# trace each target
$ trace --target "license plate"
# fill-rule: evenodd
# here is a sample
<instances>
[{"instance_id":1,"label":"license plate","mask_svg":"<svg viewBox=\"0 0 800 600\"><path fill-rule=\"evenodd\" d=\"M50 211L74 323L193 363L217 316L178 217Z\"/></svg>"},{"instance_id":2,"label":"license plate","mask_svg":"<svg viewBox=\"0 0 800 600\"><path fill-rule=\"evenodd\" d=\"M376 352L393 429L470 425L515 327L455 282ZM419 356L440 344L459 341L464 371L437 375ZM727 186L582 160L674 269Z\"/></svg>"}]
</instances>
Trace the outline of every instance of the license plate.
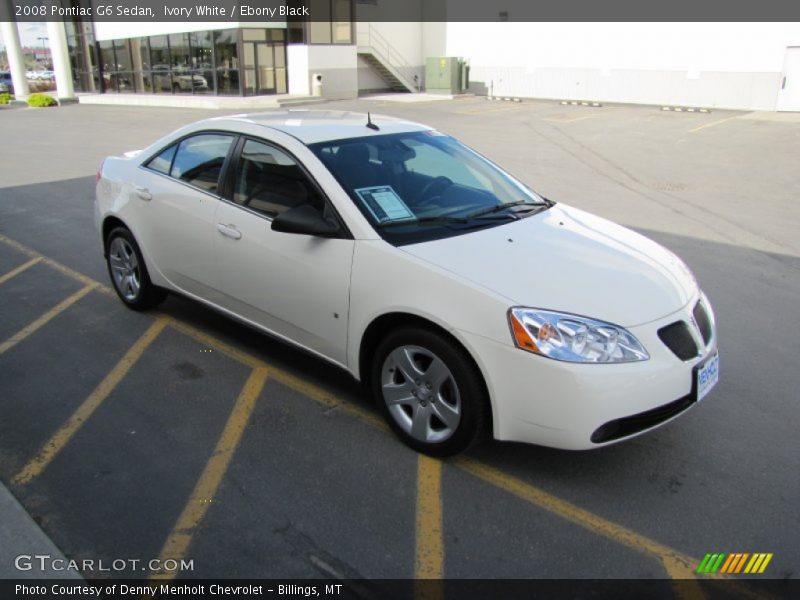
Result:
<instances>
[{"instance_id":1,"label":"license plate","mask_svg":"<svg viewBox=\"0 0 800 600\"><path fill-rule=\"evenodd\" d=\"M697 402L701 401L717 383L719 379L719 356L717 352L701 366L696 372L697 394Z\"/></svg>"}]
</instances>

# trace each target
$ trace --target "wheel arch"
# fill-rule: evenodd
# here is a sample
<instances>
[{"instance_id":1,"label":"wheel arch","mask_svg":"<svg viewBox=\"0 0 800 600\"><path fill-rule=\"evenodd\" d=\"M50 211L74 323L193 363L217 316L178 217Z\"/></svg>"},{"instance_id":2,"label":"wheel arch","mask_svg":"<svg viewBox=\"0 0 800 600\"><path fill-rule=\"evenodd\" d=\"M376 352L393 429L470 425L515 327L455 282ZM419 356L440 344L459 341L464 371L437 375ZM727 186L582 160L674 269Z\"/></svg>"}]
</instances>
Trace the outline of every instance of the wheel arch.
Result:
<instances>
[{"instance_id":1,"label":"wheel arch","mask_svg":"<svg viewBox=\"0 0 800 600\"><path fill-rule=\"evenodd\" d=\"M439 324L428 318L412 313L397 311L378 316L371 321L364 331L360 341L358 357L358 378L364 386L368 389L370 385L371 372L370 361L382 339L390 332L401 328L418 327L430 330L442 336L459 349L472 364L479 375L483 388L483 392L489 403L489 430L493 432L494 424L494 402L489 390L488 380L480 363L475 358L469 348L455 335Z\"/></svg>"},{"instance_id":2,"label":"wheel arch","mask_svg":"<svg viewBox=\"0 0 800 600\"><path fill-rule=\"evenodd\" d=\"M101 230L104 257L108 258L108 236L112 230L118 227L123 227L133 234L129 226L121 219L115 215L107 215L103 220Z\"/></svg>"}]
</instances>

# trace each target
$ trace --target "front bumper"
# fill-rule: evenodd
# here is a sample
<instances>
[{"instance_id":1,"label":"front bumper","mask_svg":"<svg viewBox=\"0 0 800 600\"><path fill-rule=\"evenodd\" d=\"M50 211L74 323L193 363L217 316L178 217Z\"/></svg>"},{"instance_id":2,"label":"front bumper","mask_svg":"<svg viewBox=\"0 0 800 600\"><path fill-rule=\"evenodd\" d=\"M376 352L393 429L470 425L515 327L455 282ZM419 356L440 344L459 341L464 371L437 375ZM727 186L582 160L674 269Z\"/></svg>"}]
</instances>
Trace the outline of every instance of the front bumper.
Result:
<instances>
[{"instance_id":1,"label":"front bumper","mask_svg":"<svg viewBox=\"0 0 800 600\"><path fill-rule=\"evenodd\" d=\"M581 364L556 361L515 348L510 339L508 345L463 331L457 332L468 346L484 374L492 401L494 435L496 439L522 442L573 450L590 449L624 440L654 428L678 416L696 404L695 369L717 351L716 329L709 303L703 298L711 320L712 334L706 343L698 333L698 355L689 360L681 360L659 339L658 330L681 319L692 325L692 313L697 297L683 309L656 321L629 329L650 353L650 359L642 362L615 364Z\"/></svg>"}]
</instances>

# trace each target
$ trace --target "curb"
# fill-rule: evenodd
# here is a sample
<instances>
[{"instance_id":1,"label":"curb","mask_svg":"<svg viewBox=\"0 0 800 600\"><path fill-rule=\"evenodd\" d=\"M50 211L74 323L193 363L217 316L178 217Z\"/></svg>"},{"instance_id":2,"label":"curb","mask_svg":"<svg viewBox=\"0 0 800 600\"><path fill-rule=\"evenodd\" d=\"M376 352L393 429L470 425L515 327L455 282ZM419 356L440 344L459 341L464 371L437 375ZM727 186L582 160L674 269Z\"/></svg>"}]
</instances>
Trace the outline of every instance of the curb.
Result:
<instances>
[{"instance_id":1,"label":"curb","mask_svg":"<svg viewBox=\"0 0 800 600\"><path fill-rule=\"evenodd\" d=\"M712 111L706 108L692 107L665 106L662 106L661 109L662 111L685 112L692 112L709 113Z\"/></svg>"},{"instance_id":2,"label":"curb","mask_svg":"<svg viewBox=\"0 0 800 600\"><path fill-rule=\"evenodd\" d=\"M80 574L72 570L54 570L51 563L55 559L67 560L58 548L5 486L0 482L0 579L71 579L84 580ZM20 555L25 556L24 564L32 566L29 570L21 570L16 567L16 560ZM34 556L46 556L49 563L48 568L40 569Z\"/></svg>"}]
</instances>

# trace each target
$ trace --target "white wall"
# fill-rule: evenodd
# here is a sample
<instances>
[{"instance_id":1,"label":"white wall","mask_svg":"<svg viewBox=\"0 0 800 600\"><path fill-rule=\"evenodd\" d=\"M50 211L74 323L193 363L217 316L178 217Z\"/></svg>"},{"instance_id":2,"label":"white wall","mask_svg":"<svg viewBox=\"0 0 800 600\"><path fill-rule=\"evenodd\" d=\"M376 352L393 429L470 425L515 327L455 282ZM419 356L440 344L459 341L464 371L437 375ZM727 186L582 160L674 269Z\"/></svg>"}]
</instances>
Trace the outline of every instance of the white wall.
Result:
<instances>
[{"instance_id":1,"label":"white wall","mask_svg":"<svg viewBox=\"0 0 800 600\"><path fill-rule=\"evenodd\" d=\"M359 92L382 91L386 91L390 89L387 83L375 71L367 61L362 57L358 55L357 64L358 71L357 75L358 87Z\"/></svg>"},{"instance_id":2,"label":"white wall","mask_svg":"<svg viewBox=\"0 0 800 600\"><path fill-rule=\"evenodd\" d=\"M800 25L789 23L447 23L446 54L470 59L472 81L483 81L488 87L493 80L495 95L628 102L774 110L786 46L800 45Z\"/></svg>"},{"instance_id":3,"label":"white wall","mask_svg":"<svg viewBox=\"0 0 800 600\"><path fill-rule=\"evenodd\" d=\"M356 24L357 36L357 42L360 44L369 30L385 39L398 54L403 57L409 66L419 66L424 64L422 40L422 24L418 22L361 22Z\"/></svg>"},{"instance_id":4,"label":"white wall","mask_svg":"<svg viewBox=\"0 0 800 600\"><path fill-rule=\"evenodd\" d=\"M289 94L306 95L310 94L309 58L308 53L309 46L298 44L289 44L287 47L287 66L288 88Z\"/></svg>"},{"instance_id":5,"label":"white wall","mask_svg":"<svg viewBox=\"0 0 800 600\"><path fill-rule=\"evenodd\" d=\"M323 76L323 97L330 99L339 99L356 98L358 91L357 68L357 51L355 45L308 45L308 65L309 81L313 74L318 73Z\"/></svg>"}]
</instances>

